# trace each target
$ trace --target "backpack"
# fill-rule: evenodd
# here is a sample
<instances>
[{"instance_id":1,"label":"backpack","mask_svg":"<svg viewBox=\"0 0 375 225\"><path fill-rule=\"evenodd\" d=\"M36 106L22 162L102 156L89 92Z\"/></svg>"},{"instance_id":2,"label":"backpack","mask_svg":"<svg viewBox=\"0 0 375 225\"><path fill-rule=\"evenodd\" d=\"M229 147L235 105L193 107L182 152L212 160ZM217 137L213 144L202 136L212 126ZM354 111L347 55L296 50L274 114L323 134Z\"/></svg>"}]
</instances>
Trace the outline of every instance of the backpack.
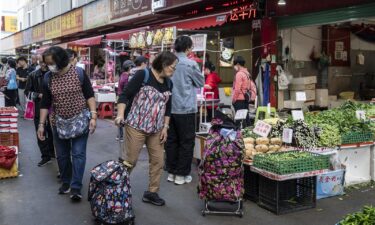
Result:
<instances>
[{"instance_id":1,"label":"backpack","mask_svg":"<svg viewBox=\"0 0 375 225\"><path fill-rule=\"evenodd\" d=\"M44 75L43 80L43 87L47 89L44 89L50 91L51 79L51 73L52 75L51 71L49 71ZM78 67L75 68L79 78L81 85L82 87L84 80L84 75L85 77L84 70L82 68Z\"/></svg>"},{"instance_id":2,"label":"backpack","mask_svg":"<svg viewBox=\"0 0 375 225\"><path fill-rule=\"evenodd\" d=\"M153 134L159 132L163 128L164 124L164 117L166 109L166 104L168 101L172 91L161 93L153 87L145 85L148 83L150 75L148 70L146 68L145 72L145 76L143 81L143 85L139 91L134 97L130 111L125 121L126 124L136 129L144 132L147 134ZM171 80L167 79L166 82L170 90L172 84Z\"/></svg>"},{"instance_id":3,"label":"backpack","mask_svg":"<svg viewBox=\"0 0 375 225\"><path fill-rule=\"evenodd\" d=\"M90 173L91 175L88 193L88 201L90 202L92 214L99 222L109 224L134 224L134 220L135 218L132 207L132 197L129 174L124 164L116 161L107 161L100 164L93 168Z\"/></svg>"},{"instance_id":4,"label":"backpack","mask_svg":"<svg viewBox=\"0 0 375 225\"><path fill-rule=\"evenodd\" d=\"M251 88L252 84L256 85L255 84L250 77L249 74L246 74L248 79L250 82L250 87L243 92L245 102L247 103L245 104L251 104L252 102L252 95Z\"/></svg>"}]
</instances>

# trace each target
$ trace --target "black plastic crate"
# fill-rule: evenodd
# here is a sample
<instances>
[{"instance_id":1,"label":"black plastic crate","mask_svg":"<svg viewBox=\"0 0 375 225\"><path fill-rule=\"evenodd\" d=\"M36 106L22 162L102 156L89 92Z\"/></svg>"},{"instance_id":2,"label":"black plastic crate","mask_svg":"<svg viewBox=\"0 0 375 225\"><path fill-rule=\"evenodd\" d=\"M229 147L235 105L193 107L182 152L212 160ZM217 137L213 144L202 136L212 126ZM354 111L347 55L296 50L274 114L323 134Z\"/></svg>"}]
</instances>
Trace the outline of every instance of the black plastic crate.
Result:
<instances>
[{"instance_id":1,"label":"black plastic crate","mask_svg":"<svg viewBox=\"0 0 375 225\"><path fill-rule=\"evenodd\" d=\"M244 186L245 190L244 197L245 199L250 200L257 203L259 198L259 174L251 171L251 166L247 165L244 165Z\"/></svg>"},{"instance_id":2,"label":"black plastic crate","mask_svg":"<svg viewBox=\"0 0 375 225\"><path fill-rule=\"evenodd\" d=\"M301 178L283 181L276 181L259 175L259 196L258 205L278 215L280 214L284 214L316 207L316 176L304 178Z\"/></svg>"}]
</instances>

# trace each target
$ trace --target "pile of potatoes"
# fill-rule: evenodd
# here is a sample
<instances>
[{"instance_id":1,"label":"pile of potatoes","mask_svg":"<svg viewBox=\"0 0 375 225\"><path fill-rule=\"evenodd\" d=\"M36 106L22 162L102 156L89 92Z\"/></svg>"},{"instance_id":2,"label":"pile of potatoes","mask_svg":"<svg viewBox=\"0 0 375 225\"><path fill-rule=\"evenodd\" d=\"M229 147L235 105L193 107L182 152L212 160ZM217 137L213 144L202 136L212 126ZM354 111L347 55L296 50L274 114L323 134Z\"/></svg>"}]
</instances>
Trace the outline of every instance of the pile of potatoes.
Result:
<instances>
[{"instance_id":1,"label":"pile of potatoes","mask_svg":"<svg viewBox=\"0 0 375 225\"><path fill-rule=\"evenodd\" d=\"M259 154L268 153L273 153L283 151L285 151L285 149L282 145L282 140L279 138L270 138L272 139L262 137L254 139L249 137L250 138L245 138L243 139L244 141L246 153L246 157L252 159L253 159L255 155Z\"/></svg>"}]
</instances>

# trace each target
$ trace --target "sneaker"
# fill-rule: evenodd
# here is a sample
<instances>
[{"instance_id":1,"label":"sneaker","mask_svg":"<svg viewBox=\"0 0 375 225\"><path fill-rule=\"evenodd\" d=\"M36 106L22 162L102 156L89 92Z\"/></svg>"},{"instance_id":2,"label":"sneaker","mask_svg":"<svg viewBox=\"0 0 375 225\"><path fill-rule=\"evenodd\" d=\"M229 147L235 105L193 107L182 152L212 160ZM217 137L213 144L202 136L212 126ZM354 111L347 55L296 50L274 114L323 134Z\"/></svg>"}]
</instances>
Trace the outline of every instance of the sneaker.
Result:
<instances>
[{"instance_id":1,"label":"sneaker","mask_svg":"<svg viewBox=\"0 0 375 225\"><path fill-rule=\"evenodd\" d=\"M42 159L38 164L38 167L42 167L46 165L47 164L51 163L51 159L47 159L46 158Z\"/></svg>"},{"instance_id":2,"label":"sneaker","mask_svg":"<svg viewBox=\"0 0 375 225\"><path fill-rule=\"evenodd\" d=\"M176 175L174 182L176 185L181 185L186 183L185 178L184 176L180 176Z\"/></svg>"},{"instance_id":3,"label":"sneaker","mask_svg":"<svg viewBox=\"0 0 375 225\"><path fill-rule=\"evenodd\" d=\"M175 180L175 175L174 174L170 174L169 172L167 180L169 182L174 182Z\"/></svg>"},{"instance_id":4,"label":"sneaker","mask_svg":"<svg viewBox=\"0 0 375 225\"><path fill-rule=\"evenodd\" d=\"M116 137L116 141L119 141L121 139L118 137Z\"/></svg>"},{"instance_id":5,"label":"sneaker","mask_svg":"<svg viewBox=\"0 0 375 225\"><path fill-rule=\"evenodd\" d=\"M59 179L61 178L61 176L60 172L58 172L56 177Z\"/></svg>"},{"instance_id":6,"label":"sneaker","mask_svg":"<svg viewBox=\"0 0 375 225\"><path fill-rule=\"evenodd\" d=\"M119 139L122 144L124 142L124 138L121 138Z\"/></svg>"},{"instance_id":7,"label":"sneaker","mask_svg":"<svg viewBox=\"0 0 375 225\"><path fill-rule=\"evenodd\" d=\"M68 194L70 191L70 185L65 183L63 183L61 187L59 189L59 194Z\"/></svg>"},{"instance_id":8,"label":"sneaker","mask_svg":"<svg viewBox=\"0 0 375 225\"><path fill-rule=\"evenodd\" d=\"M78 189L76 189L72 188L70 198L72 199L70 200L76 201L80 201L82 199L82 195L80 190Z\"/></svg>"},{"instance_id":9,"label":"sneaker","mask_svg":"<svg viewBox=\"0 0 375 225\"><path fill-rule=\"evenodd\" d=\"M192 181L192 176L190 175L186 176L185 177L185 183L191 183Z\"/></svg>"},{"instance_id":10,"label":"sneaker","mask_svg":"<svg viewBox=\"0 0 375 225\"><path fill-rule=\"evenodd\" d=\"M146 203L150 203L157 206L161 206L165 205L165 201L162 198L161 199L157 193L153 192L146 191L143 196L142 201Z\"/></svg>"}]
</instances>

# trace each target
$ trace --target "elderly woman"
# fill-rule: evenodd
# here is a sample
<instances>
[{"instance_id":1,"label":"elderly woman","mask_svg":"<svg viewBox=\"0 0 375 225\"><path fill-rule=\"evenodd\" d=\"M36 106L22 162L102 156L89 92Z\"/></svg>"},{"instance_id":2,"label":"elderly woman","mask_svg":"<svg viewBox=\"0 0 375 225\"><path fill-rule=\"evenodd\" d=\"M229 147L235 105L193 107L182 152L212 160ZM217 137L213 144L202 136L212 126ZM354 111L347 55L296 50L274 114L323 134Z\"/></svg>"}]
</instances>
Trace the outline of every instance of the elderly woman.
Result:
<instances>
[{"instance_id":1,"label":"elderly woman","mask_svg":"<svg viewBox=\"0 0 375 225\"><path fill-rule=\"evenodd\" d=\"M94 132L96 127L96 121L97 115L94 94L91 83L88 77L81 68L73 66L70 62L69 57L66 51L60 47L51 47L43 53L43 60L48 66L50 73L45 74L42 100L41 104L40 117L38 132L39 139L44 140L45 125L49 109L52 108L51 119L52 124L58 163L62 181L62 185L59 190L59 194L64 194L71 193L70 197L74 201L78 201L82 199L81 191L83 174L84 174L86 159L86 150L88 135L89 131Z\"/></svg>"},{"instance_id":2,"label":"elderly woman","mask_svg":"<svg viewBox=\"0 0 375 225\"><path fill-rule=\"evenodd\" d=\"M172 83L169 78L173 75L178 60L176 56L169 52L163 52L156 57L152 64L152 69L139 70L129 82L123 91L119 99L118 110L118 116L115 121L117 125L125 124L125 138L126 157L123 157L134 169L141 150L144 144L146 144L150 158L149 185L148 191L143 194L143 202L150 203L158 206L162 206L166 203L158 194L164 161L164 144L167 139L167 132L169 125L171 110L171 101Z\"/></svg>"}]
</instances>

